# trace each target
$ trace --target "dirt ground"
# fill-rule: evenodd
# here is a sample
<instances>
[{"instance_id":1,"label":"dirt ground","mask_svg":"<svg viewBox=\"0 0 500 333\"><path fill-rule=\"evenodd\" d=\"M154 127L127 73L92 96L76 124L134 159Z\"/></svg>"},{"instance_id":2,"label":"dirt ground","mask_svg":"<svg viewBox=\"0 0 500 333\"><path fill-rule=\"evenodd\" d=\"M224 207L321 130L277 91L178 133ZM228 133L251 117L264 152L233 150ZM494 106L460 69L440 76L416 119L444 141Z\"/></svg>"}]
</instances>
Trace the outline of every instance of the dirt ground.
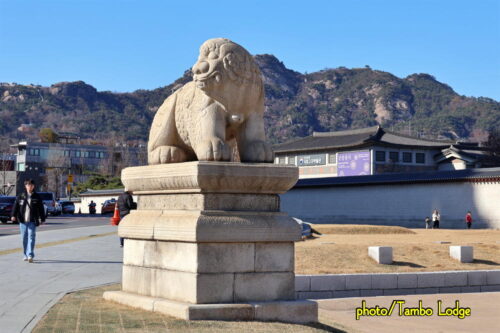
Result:
<instances>
[{"instance_id":1,"label":"dirt ground","mask_svg":"<svg viewBox=\"0 0 500 333\"><path fill-rule=\"evenodd\" d=\"M314 228L324 234L316 238L296 243L295 254L295 266L296 274L329 274L381 272L379 273L454 270L477 270L500 269L500 230L482 229L475 230L423 229L409 229L398 227L343 225L315 225ZM368 246L392 246L394 263L390 265L384 265L378 264L368 256ZM469 245L474 247L474 263L461 263L449 257L449 245Z\"/></svg>"}]
</instances>

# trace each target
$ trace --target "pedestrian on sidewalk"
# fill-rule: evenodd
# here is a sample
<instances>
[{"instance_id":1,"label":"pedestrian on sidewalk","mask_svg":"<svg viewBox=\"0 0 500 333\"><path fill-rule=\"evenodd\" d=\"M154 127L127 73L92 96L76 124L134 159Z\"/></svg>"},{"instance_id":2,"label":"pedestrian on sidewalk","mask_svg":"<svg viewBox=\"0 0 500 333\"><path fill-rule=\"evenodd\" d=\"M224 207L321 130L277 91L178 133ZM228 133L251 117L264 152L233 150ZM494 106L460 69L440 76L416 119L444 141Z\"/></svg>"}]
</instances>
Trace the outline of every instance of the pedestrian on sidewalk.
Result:
<instances>
[{"instance_id":1,"label":"pedestrian on sidewalk","mask_svg":"<svg viewBox=\"0 0 500 333\"><path fill-rule=\"evenodd\" d=\"M119 210L120 220L130 213L130 210L133 210L137 208L137 204L133 201L133 196L132 198L131 191L126 190L121 194L120 195L117 202L118 210ZM124 239L120 236L120 246L123 247L124 243Z\"/></svg>"},{"instance_id":2,"label":"pedestrian on sidewalk","mask_svg":"<svg viewBox=\"0 0 500 333\"><path fill-rule=\"evenodd\" d=\"M35 247L36 227L40 225L40 223L45 223L45 212L42 199L36 191L35 193L35 183L33 179L29 179L24 182L25 188L25 192L19 195L16 199L12 213L11 220L14 222L19 221L20 232L23 244L24 261L32 263L35 256L34 251Z\"/></svg>"},{"instance_id":3,"label":"pedestrian on sidewalk","mask_svg":"<svg viewBox=\"0 0 500 333\"><path fill-rule=\"evenodd\" d=\"M436 209L435 209L432 214L433 228L433 229L437 229L439 228L440 218L440 214L438 210Z\"/></svg>"},{"instance_id":4,"label":"pedestrian on sidewalk","mask_svg":"<svg viewBox=\"0 0 500 333\"><path fill-rule=\"evenodd\" d=\"M471 228L472 220L472 215L470 211L468 211L465 218L466 224L467 224L467 228L469 229Z\"/></svg>"}]
</instances>

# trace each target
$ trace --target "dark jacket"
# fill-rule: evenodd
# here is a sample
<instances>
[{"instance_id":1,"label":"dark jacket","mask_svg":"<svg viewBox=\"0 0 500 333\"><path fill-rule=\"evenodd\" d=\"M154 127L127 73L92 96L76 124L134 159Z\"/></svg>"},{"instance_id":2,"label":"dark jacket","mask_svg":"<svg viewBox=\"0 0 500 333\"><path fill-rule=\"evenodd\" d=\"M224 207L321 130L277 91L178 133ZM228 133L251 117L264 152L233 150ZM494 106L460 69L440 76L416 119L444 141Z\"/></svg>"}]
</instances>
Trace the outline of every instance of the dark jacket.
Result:
<instances>
[{"instance_id":1,"label":"dark jacket","mask_svg":"<svg viewBox=\"0 0 500 333\"><path fill-rule=\"evenodd\" d=\"M131 209L132 210L133 210L137 208L137 206L135 202L134 202L131 194L127 192L123 192L119 197L117 203L120 216L120 218L122 218L129 214Z\"/></svg>"},{"instance_id":2,"label":"dark jacket","mask_svg":"<svg viewBox=\"0 0 500 333\"><path fill-rule=\"evenodd\" d=\"M29 222L35 222L37 226L40 221L45 223L45 210L43 205L43 201L37 192L33 192L31 195L30 212L29 221L25 221L25 216L26 208L28 204L27 195L26 191L16 198L12 212L12 217L16 217L17 221L22 223Z\"/></svg>"}]
</instances>

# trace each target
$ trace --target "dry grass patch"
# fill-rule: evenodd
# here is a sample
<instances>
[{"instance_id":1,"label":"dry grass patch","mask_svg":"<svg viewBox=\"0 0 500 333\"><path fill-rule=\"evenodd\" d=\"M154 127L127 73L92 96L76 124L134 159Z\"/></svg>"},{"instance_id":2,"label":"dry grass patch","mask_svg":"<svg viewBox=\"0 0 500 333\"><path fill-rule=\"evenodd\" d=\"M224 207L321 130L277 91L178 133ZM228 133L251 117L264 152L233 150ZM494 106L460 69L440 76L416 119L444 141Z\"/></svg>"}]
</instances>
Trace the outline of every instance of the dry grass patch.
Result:
<instances>
[{"instance_id":1,"label":"dry grass patch","mask_svg":"<svg viewBox=\"0 0 500 333\"><path fill-rule=\"evenodd\" d=\"M415 232L410 229L402 227L396 226L386 226L364 225L325 225L317 224L312 227L318 231L325 234L414 234Z\"/></svg>"},{"instance_id":2,"label":"dry grass patch","mask_svg":"<svg viewBox=\"0 0 500 333\"><path fill-rule=\"evenodd\" d=\"M344 332L326 324L299 325L270 322L241 322L219 321L187 321L174 318L169 316L129 307L104 300L102 296L104 291L113 290L120 290L120 285L112 285L68 294L58 303L48 311L32 332L37 333L59 332L63 333L74 332L84 333L109 332L183 332L209 332L213 333L226 332L236 332L240 333L251 332L336 332Z\"/></svg>"},{"instance_id":3,"label":"dry grass patch","mask_svg":"<svg viewBox=\"0 0 500 333\"><path fill-rule=\"evenodd\" d=\"M297 274L329 274L352 273L378 273L453 270L477 270L500 269L500 230L490 230L486 229L470 230L422 229L405 229L412 233L388 232L398 227L390 227L376 226L379 232L366 234L367 226L359 226L360 232L355 231L356 226L344 226L320 226L315 224L314 228L321 232L324 232L323 236L303 242L296 243L295 269ZM394 265L380 265L367 256L368 246L393 246ZM449 245L473 245L475 262L471 263L461 263L449 257ZM382 232L382 228L389 228L387 232ZM441 245L437 242L448 242ZM343 232L352 229L350 233ZM330 233L325 231L330 229Z\"/></svg>"}]
</instances>

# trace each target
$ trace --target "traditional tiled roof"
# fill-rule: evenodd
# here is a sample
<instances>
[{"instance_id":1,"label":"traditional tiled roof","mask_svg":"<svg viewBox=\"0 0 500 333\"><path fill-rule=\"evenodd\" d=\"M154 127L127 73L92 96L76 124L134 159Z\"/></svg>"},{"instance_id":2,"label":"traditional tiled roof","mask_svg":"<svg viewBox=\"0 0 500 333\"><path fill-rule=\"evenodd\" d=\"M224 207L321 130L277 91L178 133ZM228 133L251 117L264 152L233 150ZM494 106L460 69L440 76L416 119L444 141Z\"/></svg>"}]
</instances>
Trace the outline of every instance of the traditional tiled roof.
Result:
<instances>
[{"instance_id":1,"label":"traditional tiled roof","mask_svg":"<svg viewBox=\"0 0 500 333\"><path fill-rule=\"evenodd\" d=\"M473 162L480 162L484 164L496 165L500 165L500 157L492 155L489 149L484 147L475 147L456 145L452 145L434 156L434 160L438 163L449 159L450 158L458 158L466 161Z\"/></svg>"},{"instance_id":2,"label":"traditional tiled roof","mask_svg":"<svg viewBox=\"0 0 500 333\"><path fill-rule=\"evenodd\" d=\"M456 142L450 141L441 141L421 139L390 132L383 129L379 126L374 126L369 128L332 132L314 132L312 136L307 137L274 146L273 148L276 153L334 149L345 148L349 148L372 145L375 144L379 145L413 147L442 149L448 147Z\"/></svg>"},{"instance_id":3,"label":"traditional tiled roof","mask_svg":"<svg viewBox=\"0 0 500 333\"><path fill-rule=\"evenodd\" d=\"M376 175L362 176L329 177L321 178L299 179L294 188L315 187L325 187L373 185L393 184L416 183L454 182L459 181L477 182L482 181L491 181L500 182L500 168L484 168L480 169L471 169L444 171L437 171L414 173L388 173Z\"/></svg>"},{"instance_id":4,"label":"traditional tiled roof","mask_svg":"<svg viewBox=\"0 0 500 333\"><path fill-rule=\"evenodd\" d=\"M93 196L99 196L114 195L118 195L124 192L124 190L123 188L119 188L117 189L113 189L97 190L87 189L86 191L79 194L80 197Z\"/></svg>"}]
</instances>

